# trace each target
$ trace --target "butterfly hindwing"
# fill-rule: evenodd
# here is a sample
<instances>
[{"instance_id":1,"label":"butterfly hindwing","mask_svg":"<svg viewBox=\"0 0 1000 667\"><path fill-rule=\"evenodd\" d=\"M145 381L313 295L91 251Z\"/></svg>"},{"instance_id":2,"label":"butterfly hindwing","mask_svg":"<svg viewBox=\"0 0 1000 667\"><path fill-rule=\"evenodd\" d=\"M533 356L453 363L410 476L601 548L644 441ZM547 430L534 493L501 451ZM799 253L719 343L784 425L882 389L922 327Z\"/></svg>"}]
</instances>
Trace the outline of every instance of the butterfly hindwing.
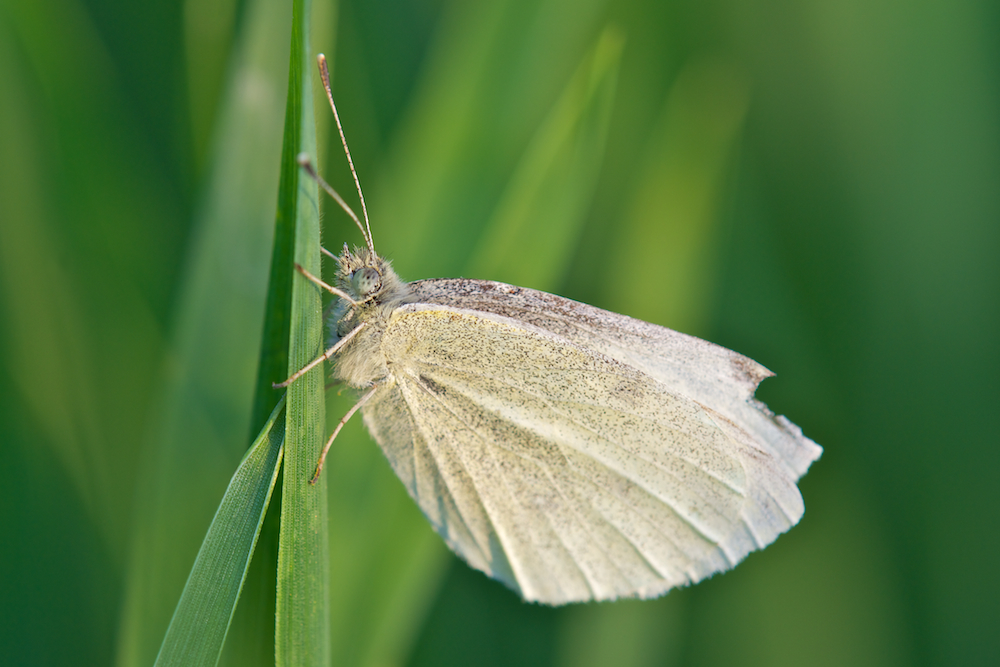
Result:
<instances>
[{"instance_id":1,"label":"butterfly hindwing","mask_svg":"<svg viewBox=\"0 0 1000 667\"><path fill-rule=\"evenodd\" d=\"M555 604L578 600L657 595L674 586L693 582L732 566L752 550L763 547L798 521L803 507L792 472L732 419L670 389L647 373L545 330L494 313L413 303L395 311L380 343L391 377L364 410L366 422L394 468L437 531L469 563L508 584L526 598Z\"/></svg>"}]
</instances>

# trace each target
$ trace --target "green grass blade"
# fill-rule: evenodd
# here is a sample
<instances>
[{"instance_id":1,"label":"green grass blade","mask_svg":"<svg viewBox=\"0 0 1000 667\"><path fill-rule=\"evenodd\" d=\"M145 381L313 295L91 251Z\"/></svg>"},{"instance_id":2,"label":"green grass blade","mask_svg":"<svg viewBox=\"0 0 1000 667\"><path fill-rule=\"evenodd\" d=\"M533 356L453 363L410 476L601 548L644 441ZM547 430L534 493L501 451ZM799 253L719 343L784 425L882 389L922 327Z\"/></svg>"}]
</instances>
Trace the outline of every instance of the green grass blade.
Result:
<instances>
[{"instance_id":1,"label":"green grass blade","mask_svg":"<svg viewBox=\"0 0 1000 667\"><path fill-rule=\"evenodd\" d=\"M217 125L207 186L198 212L179 293L168 370L160 406L156 409L143 466L138 476L133 542L126 569L117 660L119 667L146 667L153 663L205 533L228 483L250 440L261 428L249 429L254 378L257 369L281 150L281 130L286 83L287 27L291 23L287 4L252 0L248 3Z\"/></svg>"},{"instance_id":2,"label":"green grass blade","mask_svg":"<svg viewBox=\"0 0 1000 667\"><path fill-rule=\"evenodd\" d=\"M244 667L273 665L275 652L274 637L276 601L276 586L281 504L277 502L271 505L264 522L254 556L221 659L220 665ZM289 219L280 215L276 222L275 242L272 251L272 270L269 284L266 313L251 424L257 429L266 419L280 392L273 389L272 383L283 380L287 375L292 270L288 267L292 257L290 249L295 233L284 223ZM311 37L318 50L332 53L331 43L337 2L333 0L317 0L314 4ZM287 7L289 23L291 18L290 1ZM287 32L282 39L287 46Z\"/></svg>"},{"instance_id":3,"label":"green grass blade","mask_svg":"<svg viewBox=\"0 0 1000 667\"><path fill-rule=\"evenodd\" d=\"M218 662L230 623L233 616L277 477L281 462L285 428L282 411L284 400L278 404L233 476L203 542L170 624L155 664L159 667L213 666Z\"/></svg>"},{"instance_id":4,"label":"green grass blade","mask_svg":"<svg viewBox=\"0 0 1000 667\"><path fill-rule=\"evenodd\" d=\"M329 623L329 570L326 478L322 476L315 486L309 484L323 443L325 416L324 376L321 369L316 369L289 386L286 419L286 447L279 544L275 636L275 659L278 666L324 665L330 662ZM276 256L272 271L286 271L291 281L287 374L295 372L322 352L322 310L319 289L292 269L296 262L314 275L320 275L320 247L317 185L297 167L296 156L301 152L316 157L315 125L313 115L312 78L316 61L309 48L310 0L294 0L289 81L276 242L286 249L285 257Z\"/></svg>"}]
</instances>

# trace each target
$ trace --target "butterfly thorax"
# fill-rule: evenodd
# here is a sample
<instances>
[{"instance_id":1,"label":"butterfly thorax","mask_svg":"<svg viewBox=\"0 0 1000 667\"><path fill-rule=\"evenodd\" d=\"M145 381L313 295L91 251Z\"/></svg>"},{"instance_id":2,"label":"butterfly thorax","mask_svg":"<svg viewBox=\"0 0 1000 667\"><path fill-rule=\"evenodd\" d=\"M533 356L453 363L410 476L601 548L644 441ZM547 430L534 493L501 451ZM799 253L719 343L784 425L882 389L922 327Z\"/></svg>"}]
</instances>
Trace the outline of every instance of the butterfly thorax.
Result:
<instances>
[{"instance_id":1,"label":"butterfly thorax","mask_svg":"<svg viewBox=\"0 0 1000 667\"><path fill-rule=\"evenodd\" d=\"M397 276L388 261L364 248L356 248L351 252L346 245L338 260L337 287L352 297L354 304L340 298L328 321L329 345L333 344L360 326L365 326L338 354L334 366L334 377L356 387L365 387L385 377L388 372L380 347L381 339L393 311L403 304L415 301L410 287Z\"/></svg>"}]
</instances>

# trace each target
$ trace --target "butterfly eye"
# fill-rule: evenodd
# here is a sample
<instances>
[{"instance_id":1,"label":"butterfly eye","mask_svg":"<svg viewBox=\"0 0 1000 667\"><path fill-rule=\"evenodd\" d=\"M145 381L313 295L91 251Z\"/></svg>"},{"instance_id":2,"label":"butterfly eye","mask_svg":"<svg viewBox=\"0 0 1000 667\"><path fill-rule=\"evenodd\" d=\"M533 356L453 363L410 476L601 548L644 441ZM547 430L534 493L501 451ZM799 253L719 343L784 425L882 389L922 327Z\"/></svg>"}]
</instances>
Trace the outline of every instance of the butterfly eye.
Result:
<instances>
[{"instance_id":1,"label":"butterfly eye","mask_svg":"<svg viewBox=\"0 0 1000 667\"><path fill-rule=\"evenodd\" d=\"M352 284L358 296L364 298L374 293L380 289L381 285L381 277L376 269L370 267L366 267L353 272L351 278Z\"/></svg>"}]
</instances>

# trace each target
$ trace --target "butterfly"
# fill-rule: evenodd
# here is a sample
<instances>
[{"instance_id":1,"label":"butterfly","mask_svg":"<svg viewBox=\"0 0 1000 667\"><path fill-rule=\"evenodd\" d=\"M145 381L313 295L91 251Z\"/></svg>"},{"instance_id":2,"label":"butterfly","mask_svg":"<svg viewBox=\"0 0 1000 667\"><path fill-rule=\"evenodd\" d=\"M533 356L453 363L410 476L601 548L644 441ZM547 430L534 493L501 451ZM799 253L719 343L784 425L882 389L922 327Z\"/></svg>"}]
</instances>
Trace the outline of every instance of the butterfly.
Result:
<instances>
[{"instance_id":1,"label":"butterfly","mask_svg":"<svg viewBox=\"0 0 1000 667\"><path fill-rule=\"evenodd\" d=\"M301 273L339 298L329 318L331 348L282 384L286 385L326 359L333 360L333 378L361 391L360 399L343 418L323 450L314 480L336 435L356 410L417 505L450 548L471 566L504 583L527 600L552 604L633 597L650 598L732 568L749 553L766 546L801 520L805 507L796 483L823 451L795 425L753 398L757 385L772 373L753 360L710 342L548 293L485 280L439 279L405 283L375 250L364 200L331 93L325 59L320 55L320 71L361 200L364 224L312 167L307 155L298 162L354 219L365 238L365 247L343 250L337 259L337 285L328 285L297 266Z\"/></svg>"}]
</instances>

